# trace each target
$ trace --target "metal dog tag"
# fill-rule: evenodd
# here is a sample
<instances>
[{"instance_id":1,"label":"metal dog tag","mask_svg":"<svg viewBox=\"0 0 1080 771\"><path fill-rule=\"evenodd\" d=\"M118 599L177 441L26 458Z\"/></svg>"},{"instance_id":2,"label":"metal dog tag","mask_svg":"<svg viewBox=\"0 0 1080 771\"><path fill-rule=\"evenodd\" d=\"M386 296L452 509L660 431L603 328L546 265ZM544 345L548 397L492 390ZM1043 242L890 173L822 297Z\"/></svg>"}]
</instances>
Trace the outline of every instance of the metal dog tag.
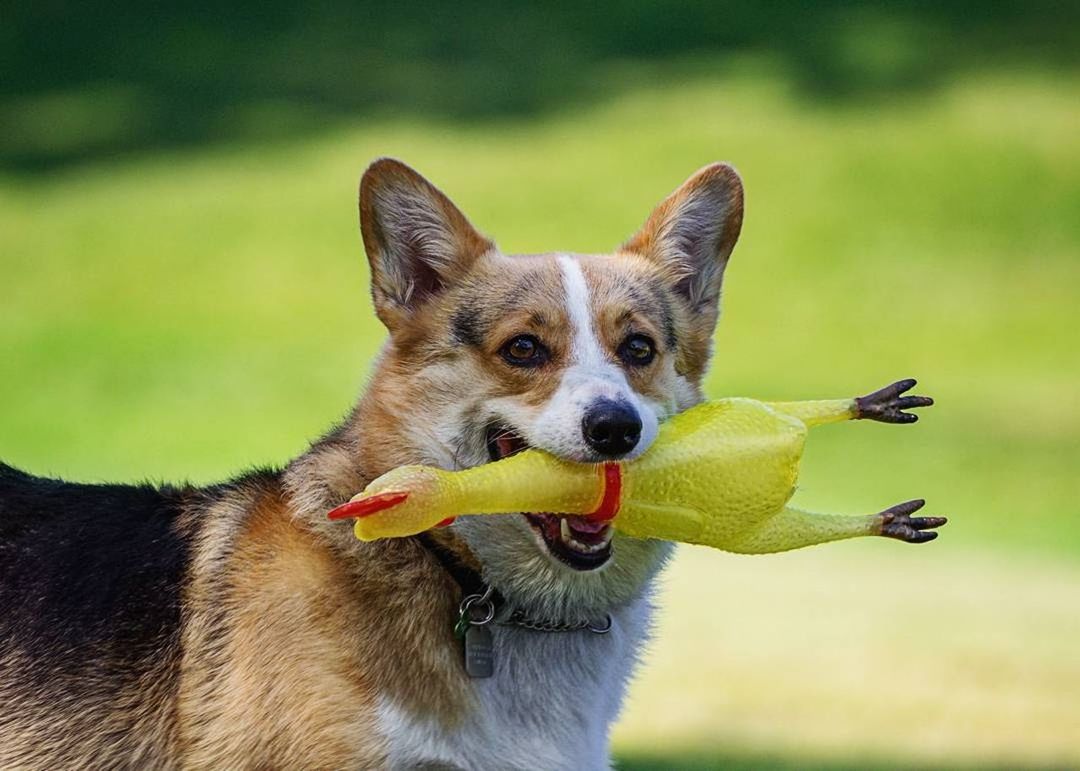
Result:
<instances>
[{"instance_id":1,"label":"metal dog tag","mask_svg":"<svg viewBox=\"0 0 1080 771\"><path fill-rule=\"evenodd\" d=\"M464 635L465 669L469 676L475 678L490 678L494 673L494 647L492 633L486 624L469 625Z\"/></svg>"}]
</instances>

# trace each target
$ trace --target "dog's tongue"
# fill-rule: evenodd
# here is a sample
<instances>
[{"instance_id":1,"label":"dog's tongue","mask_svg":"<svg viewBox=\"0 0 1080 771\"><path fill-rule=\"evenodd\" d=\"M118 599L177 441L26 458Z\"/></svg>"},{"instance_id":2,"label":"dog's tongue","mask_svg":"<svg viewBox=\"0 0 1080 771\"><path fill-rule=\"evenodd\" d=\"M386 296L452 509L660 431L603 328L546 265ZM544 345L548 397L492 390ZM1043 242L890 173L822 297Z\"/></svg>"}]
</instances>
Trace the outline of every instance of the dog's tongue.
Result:
<instances>
[{"instance_id":1,"label":"dog's tongue","mask_svg":"<svg viewBox=\"0 0 1080 771\"><path fill-rule=\"evenodd\" d=\"M594 534L599 532L609 525L609 521L603 520L598 521L586 517L574 515L567 517L568 523L572 530L579 532Z\"/></svg>"}]
</instances>

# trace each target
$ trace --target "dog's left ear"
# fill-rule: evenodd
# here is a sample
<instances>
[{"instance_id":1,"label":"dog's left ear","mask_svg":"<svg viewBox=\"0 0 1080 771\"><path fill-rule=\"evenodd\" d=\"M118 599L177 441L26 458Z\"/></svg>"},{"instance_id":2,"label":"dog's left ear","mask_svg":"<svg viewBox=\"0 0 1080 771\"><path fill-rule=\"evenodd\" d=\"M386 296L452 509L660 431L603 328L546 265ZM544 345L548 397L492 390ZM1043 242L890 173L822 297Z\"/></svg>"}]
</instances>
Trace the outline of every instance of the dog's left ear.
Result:
<instances>
[{"instance_id":1,"label":"dog's left ear","mask_svg":"<svg viewBox=\"0 0 1080 771\"><path fill-rule=\"evenodd\" d=\"M359 203L362 235L370 266L374 304L379 318L392 331L408 316L454 281L465 275L479 256L495 248L494 244L475 230L462 213L446 196L412 168L395 159L383 158L372 163L363 175L360 185Z\"/></svg>"},{"instance_id":2,"label":"dog's left ear","mask_svg":"<svg viewBox=\"0 0 1080 771\"><path fill-rule=\"evenodd\" d=\"M623 250L639 254L662 264L669 273L676 289L688 302L692 310L715 321L719 308L719 297L726 264L740 233L743 215L743 188L739 175L729 164L715 163L701 169L656 207L640 231L623 246Z\"/></svg>"}]
</instances>

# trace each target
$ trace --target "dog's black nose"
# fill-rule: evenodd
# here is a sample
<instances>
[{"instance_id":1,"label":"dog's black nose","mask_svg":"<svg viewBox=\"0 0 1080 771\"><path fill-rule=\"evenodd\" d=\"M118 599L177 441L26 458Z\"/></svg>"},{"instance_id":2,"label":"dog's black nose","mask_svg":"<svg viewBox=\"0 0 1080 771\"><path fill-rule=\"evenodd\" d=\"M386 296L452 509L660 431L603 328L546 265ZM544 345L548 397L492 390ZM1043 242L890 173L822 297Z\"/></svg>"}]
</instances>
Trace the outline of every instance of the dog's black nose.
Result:
<instances>
[{"instance_id":1,"label":"dog's black nose","mask_svg":"<svg viewBox=\"0 0 1080 771\"><path fill-rule=\"evenodd\" d=\"M609 457L618 457L631 451L639 443L642 427L642 423L636 410L627 403L607 400L601 400L592 405L585 414L583 421L583 434L586 441L597 453Z\"/></svg>"}]
</instances>

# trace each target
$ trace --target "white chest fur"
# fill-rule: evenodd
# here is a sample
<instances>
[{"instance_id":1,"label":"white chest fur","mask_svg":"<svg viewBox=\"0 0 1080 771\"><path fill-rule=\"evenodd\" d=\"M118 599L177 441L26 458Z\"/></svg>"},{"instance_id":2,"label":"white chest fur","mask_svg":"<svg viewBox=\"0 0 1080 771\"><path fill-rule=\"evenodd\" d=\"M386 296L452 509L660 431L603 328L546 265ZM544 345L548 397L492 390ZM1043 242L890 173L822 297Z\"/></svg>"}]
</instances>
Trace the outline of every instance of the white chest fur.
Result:
<instances>
[{"instance_id":1,"label":"white chest fur","mask_svg":"<svg viewBox=\"0 0 1080 771\"><path fill-rule=\"evenodd\" d=\"M602 636L588 631L553 633L536 632L515 627L492 626L495 648L495 672L492 678L471 680L469 686L475 689L477 708L450 731L420 714L409 714L388 701L380 706L380 727L389 742L391 768L532 769L609 769L608 736L611 724L617 716L639 652L647 636L651 612L647 601L639 600L612 614L612 629Z\"/></svg>"}]
</instances>

